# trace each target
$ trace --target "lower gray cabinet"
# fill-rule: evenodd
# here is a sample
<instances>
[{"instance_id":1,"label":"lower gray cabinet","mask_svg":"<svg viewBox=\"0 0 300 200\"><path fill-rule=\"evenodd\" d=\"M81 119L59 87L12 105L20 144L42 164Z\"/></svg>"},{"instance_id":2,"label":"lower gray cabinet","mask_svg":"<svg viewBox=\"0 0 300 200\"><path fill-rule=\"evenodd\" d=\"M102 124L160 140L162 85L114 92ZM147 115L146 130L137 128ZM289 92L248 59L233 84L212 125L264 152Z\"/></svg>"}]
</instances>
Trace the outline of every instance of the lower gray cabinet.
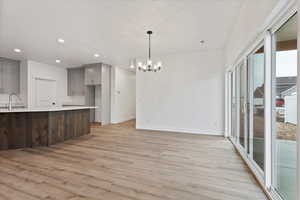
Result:
<instances>
[{"instance_id":1,"label":"lower gray cabinet","mask_svg":"<svg viewBox=\"0 0 300 200\"><path fill-rule=\"evenodd\" d=\"M19 94L20 92L20 61L8 59L6 58L0 58L0 93L8 93L6 94L14 93Z\"/></svg>"},{"instance_id":2,"label":"lower gray cabinet","mask_svg":"<svg viewBox=\"0 0 300 200\"><path fill-rule=\"evenodd\" d=\"M85 94L84 74L84 68L80 67L81 68L69 68L68 71L68 96L84 96Z\"/></svg>"},{"instance_id":3,"label":"lower gray cabinet","mask_svg":"<svg viewBox=\"0 0 300 200\"><path fill-rule=\"evenodd\" d=\"M0 94L3 93L4 93L3 78L3 68L1 64L1 60L0 62Z\"/></svg>"}]
</instances>

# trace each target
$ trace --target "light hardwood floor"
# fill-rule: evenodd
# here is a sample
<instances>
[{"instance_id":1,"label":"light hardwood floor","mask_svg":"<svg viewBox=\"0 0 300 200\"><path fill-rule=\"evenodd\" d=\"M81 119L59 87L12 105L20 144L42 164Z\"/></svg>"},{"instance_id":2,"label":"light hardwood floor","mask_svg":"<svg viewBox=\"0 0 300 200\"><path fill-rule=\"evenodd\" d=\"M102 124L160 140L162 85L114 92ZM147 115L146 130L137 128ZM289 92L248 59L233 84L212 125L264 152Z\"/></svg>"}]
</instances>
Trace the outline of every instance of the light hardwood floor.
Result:
<instances>
[{"instance_id":1,"label":"light hardwood floor","mask_svg":"<svg viewBox=\"0 0 300 200\"><path fill-rule=\"evenodd\" d=\"M38 199L77 200L87 199L114 200L127 200L131 199L138 200L263 200L267 199L229 141L221 137L149 131L138 131L134 129L134 121L121 124L99 127L93 127L91 136L86 136L49 147L31 149L0 151L0 200L34 200Z\"/></svg>"}]
</instances>

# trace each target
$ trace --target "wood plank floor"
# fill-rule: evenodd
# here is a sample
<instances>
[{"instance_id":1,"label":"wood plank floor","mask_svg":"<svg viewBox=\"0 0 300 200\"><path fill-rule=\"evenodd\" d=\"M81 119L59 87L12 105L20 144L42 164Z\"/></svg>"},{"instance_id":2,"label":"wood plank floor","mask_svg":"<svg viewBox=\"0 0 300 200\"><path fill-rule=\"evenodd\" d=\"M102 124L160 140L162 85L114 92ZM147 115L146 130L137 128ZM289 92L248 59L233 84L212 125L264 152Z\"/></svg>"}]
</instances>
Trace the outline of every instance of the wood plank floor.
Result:
<instances>
[{"instance_id":1,"label":"wood plank floor","mask_svg":"<svg viewBox=\"0 0 300 200\"><path fill-rule=\"evenodd\" d=\"M41 199L74 200L93 199L108 200L220 200L263 200L267 199L229 141L221 137L147 131L138 131L134 129L134 121L121 124L92 128L92 134L49 147L6 151L0 151L0 200L34 200Z\"/></svg>"}]
</instances>

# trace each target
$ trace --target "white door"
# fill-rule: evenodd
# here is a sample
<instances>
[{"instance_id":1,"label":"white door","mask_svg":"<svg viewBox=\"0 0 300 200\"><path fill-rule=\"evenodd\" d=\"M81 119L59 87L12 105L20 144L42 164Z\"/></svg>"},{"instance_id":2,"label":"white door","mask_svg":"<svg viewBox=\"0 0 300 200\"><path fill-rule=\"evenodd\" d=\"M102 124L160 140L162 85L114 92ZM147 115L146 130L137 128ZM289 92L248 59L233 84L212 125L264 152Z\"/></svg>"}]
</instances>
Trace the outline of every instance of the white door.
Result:
<instances>
[{"instance_id":1,"label":"white door","mask_svg":"<svg viewBox=\"0 0 300 200\"><path fill-rule=\"evenodd\" d=\"M57 94L56 89L57 91L56 81L52 80L40 79L35 79L36 87L36 107L54 107L56 106Z\"/></svg>"}]
</instances>

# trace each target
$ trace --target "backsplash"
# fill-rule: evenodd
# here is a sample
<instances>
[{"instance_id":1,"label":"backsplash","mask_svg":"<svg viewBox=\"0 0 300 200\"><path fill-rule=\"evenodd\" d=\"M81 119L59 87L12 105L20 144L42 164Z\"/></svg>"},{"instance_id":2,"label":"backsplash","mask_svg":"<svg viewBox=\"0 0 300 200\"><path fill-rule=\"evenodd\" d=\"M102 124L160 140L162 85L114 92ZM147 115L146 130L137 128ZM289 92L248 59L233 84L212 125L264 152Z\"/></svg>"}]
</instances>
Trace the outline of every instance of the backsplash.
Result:
<instances>
[{"instance_id":1,"label":"backsplash","mask_svg":"<svg viewBox=\"0 0 300 200\"><path fill-rule=\"evenodd\" d=\"M64 105L85 105L85 97L83 96L67 96L65 100L61 103ZM0 94L0 107L4 106L8 106L9 100L9 95L7 94ZM14 96L13 95L12 104L14 106L25 106L25 104L23 100L21 98L21 100Z\"/></svg>"},{"instance_id":2,"label":"backsplash","mask_svg":"<svg viewBox=\"0 0 300 200\"><path fill-rule=\"evenodd\" d=\"M63 105L86 105L85 102L85 97L83 96L67 96L65 100L64 102L63 100Z\"/></svg>"},{"instance_id":3,"label":"backsplash","mask_svg":"<svg viewBox=\"0 0 300 200\"><path fill-rule=\"evenodd\" d=\"M7 106L9 102L9 95L7 94L0 94L0 106ZM15 105L20 106L18 105L24 106L24 102L23 102L21 98L21 100L14 96L13 95L12 104Z\"/></svg>"}]
</instances>

